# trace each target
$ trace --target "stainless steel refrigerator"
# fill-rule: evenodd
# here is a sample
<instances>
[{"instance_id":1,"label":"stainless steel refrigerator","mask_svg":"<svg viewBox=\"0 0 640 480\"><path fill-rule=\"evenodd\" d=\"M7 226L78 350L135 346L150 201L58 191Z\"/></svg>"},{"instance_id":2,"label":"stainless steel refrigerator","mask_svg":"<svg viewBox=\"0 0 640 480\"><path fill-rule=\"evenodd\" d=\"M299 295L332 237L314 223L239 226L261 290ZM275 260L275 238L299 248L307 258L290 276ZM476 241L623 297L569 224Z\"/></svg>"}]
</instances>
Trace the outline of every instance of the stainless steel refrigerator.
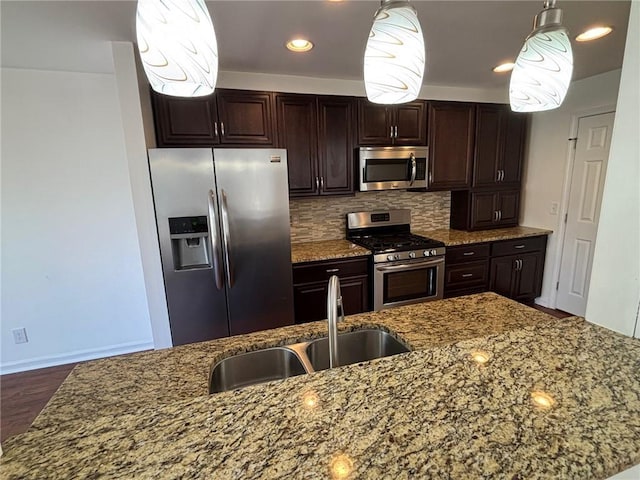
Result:
<instances>
[{"instance_id":1,"label":"stainless steel refrigerator","mask_svg":"<svg viewBox=\"0 0 640 480\"><path fill-rule=\"evenodd\" d=\"M293 299L286 149L215 149L205 148L171 149L149 149L149 161L168 310L173 344L177 345L293 324Z\"/></svg>"}]
</instances>

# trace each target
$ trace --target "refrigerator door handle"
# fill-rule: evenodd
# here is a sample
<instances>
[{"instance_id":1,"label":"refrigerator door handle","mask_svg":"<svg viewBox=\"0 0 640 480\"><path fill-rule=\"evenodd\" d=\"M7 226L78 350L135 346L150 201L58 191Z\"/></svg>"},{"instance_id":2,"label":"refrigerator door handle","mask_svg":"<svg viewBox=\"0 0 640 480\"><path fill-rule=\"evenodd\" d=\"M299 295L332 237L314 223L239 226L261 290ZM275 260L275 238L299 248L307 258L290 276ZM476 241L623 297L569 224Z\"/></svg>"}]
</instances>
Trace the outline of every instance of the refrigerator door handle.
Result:
<instances>
[{"instance_id":1,"label":"refrigerator door handle","mask_svg":"<svg viewBox=\"0 0 640 480\"><path fill-rule=\"evenodd\" d=\"M228 212L227 201L227 197L224 189L221 189L221 206L222 228L223 232L222 234L225 257L225 264L227 276L228 287L232 288L234 284L233 267L231 263L230 241Z\"/></svg>"},{"instance_id":2,"label":"refrigerator door handle","mask_svg":"<svg viewBox=\"0 0 640 480\"><path fill-rule=\"evenodd\" d=\"M210 246L211 244L212 263L215 283L217 290L222 290L224 286L223 283L222 272L220 267L221 259L219 236L218 227L215 218L214 212L217 210L215 205L216 197L212 189L208 191L208 212L209 232Z\"/></svg>"}]
</instances>

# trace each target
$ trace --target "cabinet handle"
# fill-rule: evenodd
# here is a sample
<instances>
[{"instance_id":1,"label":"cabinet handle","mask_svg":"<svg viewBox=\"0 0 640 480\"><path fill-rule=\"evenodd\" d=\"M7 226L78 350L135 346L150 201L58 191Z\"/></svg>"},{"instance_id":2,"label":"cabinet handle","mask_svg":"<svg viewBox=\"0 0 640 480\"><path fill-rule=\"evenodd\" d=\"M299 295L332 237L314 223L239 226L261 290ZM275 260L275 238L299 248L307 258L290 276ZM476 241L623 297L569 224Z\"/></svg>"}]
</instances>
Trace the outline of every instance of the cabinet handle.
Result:
<instances>
[{"instance_id":1,"label":"cabinet handle","mask_svg":"<svg viewBox=\"0 0 640 480\"><path fill-rule=\"evenodd\" d=\"M500 182L503 182L504 181L504 177L505 173L504 170L500 170L501 173L499 174L501 175L500 178Z\"/></svg>"},{"instance_id":2,"label":"cabinet handle","mask_svg":"<svg viewBox=\"0 0 640 480\"><path fill-rule=\"evenodd\" d=\"M500 172L502 171L498 170L497 169L496 176L496 183L499 183L500 181Z\"/></svg>"},{"instance_id":3,"label":"cabinet handle","mask_svg":"<svg viewBox=\"0 0 640 480\"><path fill-rule=\"evenodd\" d=\"M432 174L433 173L429 172L428 177L429 185L432 185L433 181L432 178Z\"/></svg>"},{"instance_id":4,"label":"cabinet handle","mask_svg":"<svg viewBox=\"0 0 640 480\"><path fill-rule=\"evenodd\" d=\"M462 278L469 278L473 276L473 274L469 273L465 274L464 275L463 273Z\"/></svg>"},{"instance_id":5,"label":"cabinet handle","mask_svg":"<svg viewBox=\"0 0 640 480\"><path fill-rule=\"evenodd\" d=\"M497 222L498 220L498 211L494 211L494 222Z\"/></svg>"},{"instance_id":6,"label":"cabinet handle","mask_svg":"<svg viewBox=\"0 0 640 480\"><path fill-rule=\"evenodd\" d=\"M464 251L463 256L471 256L475 254L475 252L471 251L473 252L465 252Z\"/></svg>"},{"instance_id":7,"label":"cabinet handle","mask_svg":"<svg viewBox=\"0 0 640 480\"><path fill-rule=\"evenodd\" d=\"M316 186L316 190L318 193L320 188L319 181L319 177L316 176L315 180Z\"/></svg>"},{"instance_id":8,"label":"cabinet handle","mask_svg":"<svg viewBox=\"0 0 640 480\"><path fill-rule=\"evenodd\" d=\"M217 138L218 134L218 127L217 122L214 122L214 134Z\"/></svg>"},{"instance_id":9,"label":"cabinet handle","mask_svg":"<svg viewBox=\"0 0 640 480\"><path fill-rule=\"evenodd\" d=\"M320 187L321 191L324 191L324 178L322 175L320 178Z\"/></svg>"},{"instance_id":10,"label":"cabinet handle","mask_svg":"<svg viewBox=\"0 0 640 480\"><path fill-rule=\"evenodd\" d=\"M390 138L393 138L393 126L390 126Z\"/></svg>"},{"instance_id":11,"label":"cabinet handle","mask_svg":"<svg viewBox=\"0 0 640 480\"><path fill-rule=\"evenodd\" d=\"M518 245L514 246L515 249L521 249L525 248L525 245L523 244Z\"/></svg>"},{"instance_id":12,"label":"cabinet handle","mask_svg":"<svg viewBox=\"0 0 640 480\"><path fill-rule=\"evenodd\" d=\"M339 272L340 269L338 268L330 268L332 269L327 269L326 272L329 273L335 273Z\"/></svg>"},{"instance_id":13,"label":"cabinet handle","mask_svg":"<svg viewBox=\"0 0 640 480\"><path fill-rule=\"evenodd\" d=\"M397 124L394 128L394 138L398 139L398 127Z\"/></svg>"},{"instance_id":14,"label":"cabinet handle","mask_svg":"<svg viewBox=\"0 0 640 480\"><path fill-rule=\"evenodd\" d=\"M220 122L221 128L221 135L224 136L225 136L224 122Z\"/></svg>"},{"instance_id":15,"label":"cabinet handle","mask_svg":"<svg viewBox=\"0 0 640 480\"><path fill-rule=\"evenodd\" d=\"M498 221L501 221L502 217L502 211L500 210L498 210Z\"/></svg>"}]
</instances>

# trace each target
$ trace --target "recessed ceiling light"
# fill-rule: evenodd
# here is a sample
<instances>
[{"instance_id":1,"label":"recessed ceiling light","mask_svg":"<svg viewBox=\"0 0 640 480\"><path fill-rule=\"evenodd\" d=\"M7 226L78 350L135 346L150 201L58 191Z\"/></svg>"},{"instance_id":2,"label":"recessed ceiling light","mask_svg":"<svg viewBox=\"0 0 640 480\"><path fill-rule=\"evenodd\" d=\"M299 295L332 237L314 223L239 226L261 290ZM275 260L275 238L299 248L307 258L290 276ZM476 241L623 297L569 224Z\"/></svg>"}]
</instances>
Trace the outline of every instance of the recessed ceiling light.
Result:
<instances>
[{"instance_id":1,"label":"recessed ceiling light","mask_svg":"<svg viewBox=\"0 0 640 480\"><path fill-rule=\"evenodd\" d=\"M314 44L308 40L300 38L294 39L286 43L286 47L291 51L296 52L305 52L311 50L314 46Z\"/></svg>"},{"instance_id":2,"label":"recessed ceiling light","mask_svg":"<svg viewBox=\"0 0 640 480\"><path fill-rule=\"evenodd\" d=\"M578 35L575 39L577 41L582 42L594 40L605 36L612 32L613 28L609 26L600 26L598 27L591 28Z\"/></svg>"},{"instance_id":3,"label":"recessed ceiling light","mask_svg":"<svg viewBox=\"0 0 640 480\"><path fill-rule=\"evenodd\" d=\"M510 71L514 68L515 64L511 62L507 62L502 64L495 66L492 70L497 73L502 73Z\"/></svg>"}]
</instances>

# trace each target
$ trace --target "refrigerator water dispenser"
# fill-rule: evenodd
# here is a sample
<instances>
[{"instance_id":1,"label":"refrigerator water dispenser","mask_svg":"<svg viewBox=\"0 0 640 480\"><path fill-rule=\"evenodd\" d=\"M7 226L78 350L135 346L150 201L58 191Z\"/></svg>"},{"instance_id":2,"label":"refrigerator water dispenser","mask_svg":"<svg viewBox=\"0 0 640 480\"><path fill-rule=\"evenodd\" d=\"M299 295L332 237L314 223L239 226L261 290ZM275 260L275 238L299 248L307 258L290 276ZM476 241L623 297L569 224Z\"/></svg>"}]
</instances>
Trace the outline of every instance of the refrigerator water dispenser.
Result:
<instances>
[{"instance_id":1,"label":"refrigerator water dispenser","mask_svg":"<svg viewBox=\"0 0 640 480\"><path fill-rule=\"evenodd\" d=\"M197 216L193 217L179 217L169 218L169 224L171 244L174 264L175 271L211 267L210 255L208 246L208 228L206 216Z\"/></svg>"}]
</instances>

